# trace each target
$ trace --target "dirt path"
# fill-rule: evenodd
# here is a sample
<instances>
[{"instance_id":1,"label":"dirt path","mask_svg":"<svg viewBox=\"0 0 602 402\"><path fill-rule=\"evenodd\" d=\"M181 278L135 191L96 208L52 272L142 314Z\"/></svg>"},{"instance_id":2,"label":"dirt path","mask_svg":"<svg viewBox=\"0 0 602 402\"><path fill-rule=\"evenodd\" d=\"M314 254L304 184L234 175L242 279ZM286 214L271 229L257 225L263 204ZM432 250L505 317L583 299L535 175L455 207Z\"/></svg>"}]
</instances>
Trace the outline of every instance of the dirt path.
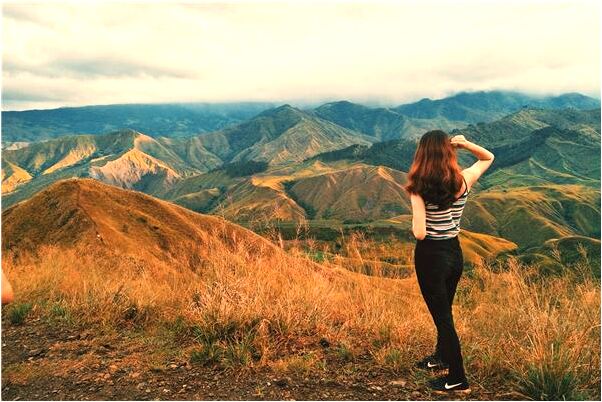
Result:
<instances>
[{"instance_id":1,"label":"dirt path","mask_svg":"<svg viewBox=\"0 0 602 402\"><path fill-rule=\"evenodd\" d=\"M434 400L447 398L429 392L424 385L430 376L426 373L410 374L405 377L374 364L369 356L359 357L352 363L329 361L325 370L306 374L289 374L276 373L269 368L223 369L193 365L184 359L158 362L148 361L148 350L154 346L125 336L97 337L91 331L79 333L72 330L57 330L37 319L28 319L25 324L18 326L4 324L2 330L2 400L246 400ZM457 399L522 399L511 393L494 395L486 392L476 384L472 384L472 394Z\"/></svg>"}]
</instances>

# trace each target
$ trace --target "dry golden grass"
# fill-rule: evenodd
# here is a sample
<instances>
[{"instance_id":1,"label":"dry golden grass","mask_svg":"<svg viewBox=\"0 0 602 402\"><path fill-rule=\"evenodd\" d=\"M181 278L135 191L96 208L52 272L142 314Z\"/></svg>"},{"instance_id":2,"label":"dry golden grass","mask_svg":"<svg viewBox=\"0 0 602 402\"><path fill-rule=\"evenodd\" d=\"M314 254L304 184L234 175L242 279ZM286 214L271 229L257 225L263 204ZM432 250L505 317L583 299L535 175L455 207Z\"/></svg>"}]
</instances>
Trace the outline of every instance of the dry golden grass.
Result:
<instances>
[{"instance_id":1,"label":"dry golden grass","mask_svg":"<svg viewBox=\"0 0 602 402\"><path fill-rule=\"evenodd\" d=\"M321 268L292 250L289 256L278 253L266 258L249 253L242 240L236 251L223 247L211 250L212 259L194 272L165 264L148 265L135 258L88 254L81 250L44 247L35 258L4 256L4 266L15 287L17 299L31 301L40 315L51 315L57 311L67 311L75 322L120 328L124 325L154 326L167 325L200 343L197 359L204 362L227 361L231 364L268 364L286 371L307 371L320 362L316 355L290 354L290 349L310 351L321 338L326 338L351 360L356 353L369 351L379 363L401 370L409 370L413 361L432 349L435 332L414 278L396 280L362 275L335 268ZM554 390L572 395L599 395L600 337L600 288L586 266L574 266L561 276L540 279L534 267L525 267L511 260L499 273L485 266L477 266L462 279L454 308L456 325L462 342L468 372L478 384L494 384L499 380L510 381L529 396L558 395Z\"/></svg>"},{"instance_id":2,"label":"dry golden grass","mask_svg":"<svg viewBox=\"0 0 602 402\"><path fill-rule=\"evenodd\" d=\"M590 266L584 261L569 267L560 276L542 277L535 266L524 266L511 259L505 266L505 270L497 273L482 266L476 266L473 280L468 281L461 302L463 309L459 323L460 331L464 333L463 341L465 352L469 355L475 376L481 381L510 378L515 380L524 394L537 399L577 399L588 396L587 389L600 397L600 283L593 277Z\"/></svg>"}]
</instances>

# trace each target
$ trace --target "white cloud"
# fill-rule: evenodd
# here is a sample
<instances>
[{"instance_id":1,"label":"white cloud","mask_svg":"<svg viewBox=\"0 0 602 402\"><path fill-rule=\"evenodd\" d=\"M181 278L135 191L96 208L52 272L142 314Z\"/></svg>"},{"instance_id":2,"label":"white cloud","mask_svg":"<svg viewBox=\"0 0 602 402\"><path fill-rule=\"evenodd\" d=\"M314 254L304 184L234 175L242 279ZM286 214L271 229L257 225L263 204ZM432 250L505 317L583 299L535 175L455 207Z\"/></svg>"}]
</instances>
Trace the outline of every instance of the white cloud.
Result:
<instances>
[{"instance_id":1,"label":"white cloud","mask_svg":"<svg viewBox=\"0 0 602 402\"><path fill-rule=\"evenodd\" d=\"M41 4L31 5L5 4L3 10L3 104L5 109L131 102L262 100L284 101L345 99L386 103L401 103L424 97L439 97L463 90L511 89L537 93L557 93L575 91L597 96L600 89L600 7L598 2L570 1L373 2L315 2L168 4Z\"/></svg>"}]
</instances>

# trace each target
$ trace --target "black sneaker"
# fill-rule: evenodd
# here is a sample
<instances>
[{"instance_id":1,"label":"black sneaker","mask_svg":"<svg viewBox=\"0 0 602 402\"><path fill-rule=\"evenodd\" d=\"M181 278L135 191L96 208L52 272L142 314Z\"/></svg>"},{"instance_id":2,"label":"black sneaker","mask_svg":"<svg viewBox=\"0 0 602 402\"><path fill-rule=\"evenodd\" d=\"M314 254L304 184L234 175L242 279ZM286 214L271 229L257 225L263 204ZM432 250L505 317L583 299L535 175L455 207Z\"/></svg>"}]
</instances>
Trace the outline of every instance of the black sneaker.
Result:
<instances>
[{"instance_id":1,"label":"black sneaker","mask_svg":"<svg viewBox=\"0 0 602 402\"><path fill-rule=\"evenodd\" d=\"M449 368L448 363L443 362L437 355L433 354L426 357L420 361L416 363L416 367L421 369L430 370L443 370Z\"/></svg>"},{"instance_id":2,"label":"black sneaker","mask_svg":"<svg viewBox=\"0 0 602 402\"><path fill-rule=\"evenodd\" d=\"M429 381L429 385L432 390L436 393L441 394L447 394L462 393L467 394L471 392L470 387L466 378L457 380L451 379L446 375L435 378Z\"/></svg>"}]
</instances>

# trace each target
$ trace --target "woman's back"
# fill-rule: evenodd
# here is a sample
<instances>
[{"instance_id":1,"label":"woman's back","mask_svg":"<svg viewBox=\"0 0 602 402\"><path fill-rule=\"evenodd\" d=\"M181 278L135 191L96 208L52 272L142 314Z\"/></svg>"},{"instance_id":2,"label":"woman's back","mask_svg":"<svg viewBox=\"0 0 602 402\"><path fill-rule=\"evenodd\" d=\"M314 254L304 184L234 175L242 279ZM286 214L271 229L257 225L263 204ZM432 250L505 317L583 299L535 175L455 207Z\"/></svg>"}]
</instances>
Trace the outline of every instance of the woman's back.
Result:
<instances>
[{"instance_id":1,"label":"woman's back","mask_svg":"<svg viewBox=\"0 0 602 402\"><path fill-rule=\"evenodd\" d=\"M464 187L465 189L461 195L452 202L448 208L442 208L439 205L425 202L426 230L426 234L425 239L431 239L436 240L449 239L457 236L460 231L460 222L466 200L469 193L469 188L463 176Z\"/></svg>"}]
</instances>

